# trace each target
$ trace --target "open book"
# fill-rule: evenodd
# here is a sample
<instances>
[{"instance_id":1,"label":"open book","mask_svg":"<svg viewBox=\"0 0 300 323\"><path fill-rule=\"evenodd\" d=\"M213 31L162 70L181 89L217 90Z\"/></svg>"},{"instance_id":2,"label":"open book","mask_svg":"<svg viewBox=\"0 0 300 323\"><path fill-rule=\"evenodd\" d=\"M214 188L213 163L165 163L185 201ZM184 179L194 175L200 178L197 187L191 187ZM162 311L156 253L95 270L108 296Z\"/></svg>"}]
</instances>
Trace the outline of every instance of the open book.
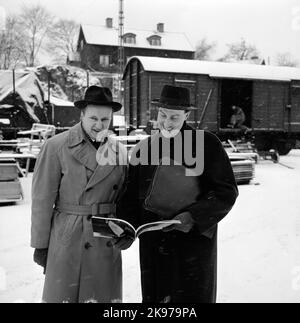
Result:
<instances>
[{"instance_id":1,"label":"open book","mask_svg":"<svg viewBox=\"0 0 300 323\"><path fill-rule=\"evenodd\" d=\"M174 224L178 224L182 223L178 220L166 220L154 222L149 223L142 225L136 229L128 222L124 220L116 218L108 218L96 216L93 216L92 219L93 233L94 237L111 238L118 238L126 235L130 237L134 240L139 237L143 233L153 231L161 230L166 227Z\"/></svg>"}]
</instances>

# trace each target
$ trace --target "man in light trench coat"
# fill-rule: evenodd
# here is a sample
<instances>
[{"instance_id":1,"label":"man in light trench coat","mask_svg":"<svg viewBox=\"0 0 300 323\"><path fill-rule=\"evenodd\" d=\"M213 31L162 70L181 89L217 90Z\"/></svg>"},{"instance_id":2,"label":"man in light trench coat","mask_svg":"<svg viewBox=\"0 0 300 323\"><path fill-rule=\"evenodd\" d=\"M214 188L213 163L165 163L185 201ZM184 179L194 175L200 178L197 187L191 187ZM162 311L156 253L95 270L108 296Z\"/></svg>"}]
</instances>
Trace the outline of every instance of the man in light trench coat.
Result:
<instances>
[{"instance_id":1,"label":"man in light trench coat","mask_svg":"<svg viewBox=\"0 0 300 323\"><path fill-rule=\"evenodd\" d=\"M122 298L122 272L121 249L125 249L131 245L113 241L109 244L107 239L93 237L91 219L92 215L110 216L115 214L116 203L124 189L123 185L127 170L127 160L126 151L124 147L115 142L113 153L118 161L115 165L101 165L97 156L100 147L107 146L107 150L111 153L113 148L112 139L106 135L111 119L112 113L121 109L121 104L113 102L111 93L109 89L91 85L86 91L84 100L75 102L75 106L81 109L81 122L65 132L57 135L45 142L38 157L34 171L32 187L32 215L31 246L35 248L34 261L45 268L45 281L42 300L48 302L120 302ZM96 141L102 136L103 142Z\"/></svg>"}]
</instances>

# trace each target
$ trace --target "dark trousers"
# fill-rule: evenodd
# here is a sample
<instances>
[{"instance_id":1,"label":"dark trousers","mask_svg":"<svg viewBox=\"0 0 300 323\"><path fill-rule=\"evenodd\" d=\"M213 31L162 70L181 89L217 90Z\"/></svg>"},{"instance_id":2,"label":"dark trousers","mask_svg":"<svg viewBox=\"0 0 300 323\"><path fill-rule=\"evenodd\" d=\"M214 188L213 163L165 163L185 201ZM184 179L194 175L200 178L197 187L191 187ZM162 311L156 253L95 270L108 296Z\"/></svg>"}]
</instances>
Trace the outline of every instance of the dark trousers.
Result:
<instances>
[{"instance_id":1,"label":"dark trousers","mask_svg":"<svg viewBox=\"0 0 300 323\"><path fill-rule=\"evenodd\" d=\"M141 273L143 302L166 303L186 302L187 303L216 303L217 263L217 232L211 239L201 235L186 234L174 230L172 233L153 232L142 234L140 242L140 251Z\"/></svg>"}]
</instances>

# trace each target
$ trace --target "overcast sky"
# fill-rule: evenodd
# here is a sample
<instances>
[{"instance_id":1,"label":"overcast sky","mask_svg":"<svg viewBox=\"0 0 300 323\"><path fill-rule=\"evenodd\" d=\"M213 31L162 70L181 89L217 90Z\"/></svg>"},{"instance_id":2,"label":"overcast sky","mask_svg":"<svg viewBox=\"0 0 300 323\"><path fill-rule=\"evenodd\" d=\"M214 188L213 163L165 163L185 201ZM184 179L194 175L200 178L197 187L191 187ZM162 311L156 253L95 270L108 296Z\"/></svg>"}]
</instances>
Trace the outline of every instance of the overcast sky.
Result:
<instances>
[{"instance_id":1,"label":"overcast sky","mask_svg":"<svg viewBox=\"0 0 300 323\"><path fill-rule=\"evenodd\" d=\"M300 0L294 0L124 0L125 12L125 27L140 29L155 29L158 22L164 22L166 31L184 31L194 47L201 38L206 37L210 41L217 41L218 47L214 57L217 58L225 54L226 44L237 41L243 36L248 42L257 46L262 57L274 59L278 52L289 52L300 62ZM114 17L114 25L117 25L119 0L0 0L0 5L9 13L19 12L21 4L28 4L39 3L43 5L58 17L74 19L80 23L98 24L103 25L106 17Z\"/></svg>"}]
</instances>

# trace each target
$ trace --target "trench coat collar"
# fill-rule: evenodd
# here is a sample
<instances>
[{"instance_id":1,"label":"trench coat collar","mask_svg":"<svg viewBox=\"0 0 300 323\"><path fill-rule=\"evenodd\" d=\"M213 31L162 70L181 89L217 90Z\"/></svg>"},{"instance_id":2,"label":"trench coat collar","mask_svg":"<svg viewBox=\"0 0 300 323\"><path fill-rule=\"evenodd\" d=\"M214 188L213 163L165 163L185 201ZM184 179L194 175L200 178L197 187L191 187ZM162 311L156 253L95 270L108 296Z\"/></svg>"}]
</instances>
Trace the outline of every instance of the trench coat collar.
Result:
<instances>
[{"instance_id":1,"label":"trench coat collar","mask_svg":"<svg viewBox=\"0 0 300 323\"><path fill-rule=\"evenodd\" d=\"M113 170L115 166L106 165L102 166L98 165L96 158L96 151L95 149L85 136L82 129L81 123L79 123L70 129L69 133L68 142L68 146L70 149L72 156L80 163L90 170L94 172L87 184L86 189L88 189L94 186L101 181L107 177Z\"/></svg>"},{"instance_id":2,"label":"trench coat collar","mask_svg":"<svg viewBox=\"0 0 300 323\"><path fill-rule=\"evenodd\" d=\"M73 127L69 131L68 142L68 146L70 150L71 155L81 164L82 164L91 171L95 171L97 167L97 162L95 156L95 152L94 148L88 141L83 132L82 127L80 122Z\"/></svg>"},{"instance_id":3,"label":"trench coat collar","mask_svg":"<svg viewBox=\"0 0 300 323\"><path fill-rule=\"evenodd\" d=\"M79 122L69 130L68 142L68 146L71 148L72 148L80 144L84 141L86 140L83 132L81 122Z\"/></svg>"},{"instance_id":4,"label":"trench coat collar","mask_svg":"<svg viewBox=\"0 0 300 323\"><path fill-rule=\"evenodd\" d=\"M102 180L108 176L117 166L117 163L116 165L112 164L108 164L102 165L98 164L98 165L87 185L86 189L88 189L95 185ZM103 146L99 146L102 148L97 149L99 153L99 149L103 149L103 151L111 151L107 153L109 154L111 153L116 156L116 160L120 160L119 158L119 154L123 155L123 153L122 152L117 150L116 147L116 142L110 138L108 138L108 140Z\"/></svg>"}]
</instances>

